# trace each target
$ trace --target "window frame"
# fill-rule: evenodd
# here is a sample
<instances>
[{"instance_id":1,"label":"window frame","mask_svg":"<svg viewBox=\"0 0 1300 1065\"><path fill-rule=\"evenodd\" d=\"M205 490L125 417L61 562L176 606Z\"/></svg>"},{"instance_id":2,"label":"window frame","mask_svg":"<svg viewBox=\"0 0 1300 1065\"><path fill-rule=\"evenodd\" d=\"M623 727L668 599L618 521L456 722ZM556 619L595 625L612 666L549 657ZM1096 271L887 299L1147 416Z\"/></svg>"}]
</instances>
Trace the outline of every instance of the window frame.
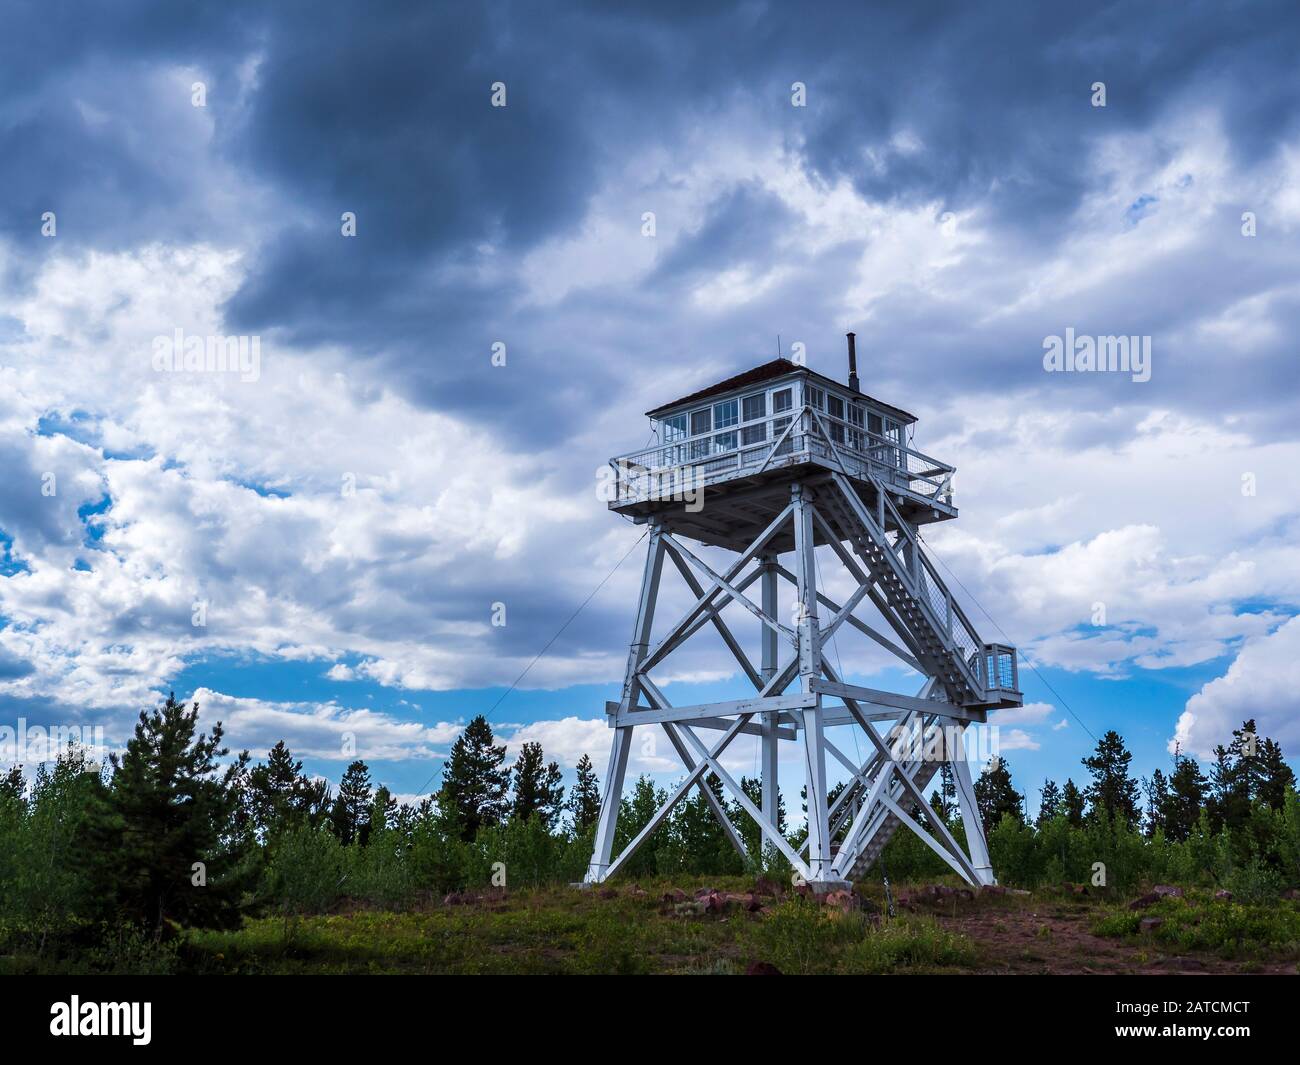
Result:
<instances>
[{"instance_id":1,"label":"window frame","mask_svg":"<svg viewBox=\"0 0 1300 1065\"><path fill-rule=\"evenodd\" d=\"M689 438L689 415L685 412L669 416L661 419L661 443L670 444ZM673 424L680 421L680 427Z\"/></svg>"},{"instance_id":2,"label":"window frame","mask_svg":"<svg viewBox=\"0 0 1300 1065\"><path fill-rule=\"evenodd\" d=\"M740 406L738 397L732 397L719 400L712 404L713 431L732 428L740 424ZM721 421L719 414L720 409L731 407L732 411L731 421Z\"/></svg>"}]
</instances>

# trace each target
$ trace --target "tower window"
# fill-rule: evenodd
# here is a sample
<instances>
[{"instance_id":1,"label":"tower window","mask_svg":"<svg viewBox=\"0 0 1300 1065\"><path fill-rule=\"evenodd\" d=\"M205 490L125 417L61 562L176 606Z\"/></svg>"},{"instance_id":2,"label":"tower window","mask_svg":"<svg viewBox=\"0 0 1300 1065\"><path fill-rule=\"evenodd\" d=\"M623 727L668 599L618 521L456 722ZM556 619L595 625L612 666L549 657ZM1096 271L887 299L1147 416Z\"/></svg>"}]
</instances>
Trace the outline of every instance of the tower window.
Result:
<instances>
[{"instance_id":1,"label":"tower window","mask_svg":"<svg viewBox=\"0 0 1300 1065\"><path fill-rule=\"evenodd\" d=\"M774 439L779 439L790 424L792 419L788 417L775 419L773 423L773 433ZM791 453L793 450L793 440L788 437L779 444L776 450L777 454L782 455Z\"/></svg>"},{"instance_id":2,"label":"tower window","mask_svg":"<svg viewBox=\"0 0 1300 1065\"><path fill-rule=\"evenodd\" d=\"M694 436L710 432L712 428L712 412L710 408L705 408L691 413L691 434Z\"/></svg>"},{"instance_id":3,"label":"tower window","mask_svg":"<svg viewBox=\"0 0 1300 1065\"><path fill-rule=\"evenodd\" d=\"M742 402L743 412L743 420L747 422L766 417L766 393L758 394L744 397Z\"/></svg>"},{"instance_id":4,"label":"tower window","mask_svg":"<svg viewBox=\"0 0 1300 1065\"><path fill-rule=\"evenodd\" d=\"M792 406L792 389L787 388L773 392L773 413L779 413L791 410Z\"/></svg>"},{"instance_id":5,"label":"tower window","mask_svg":"<svg viewBox=\"0 0 1300 1065\"><path fill-rule=\"evenodd\" d=\"M715 404L713 409L714 421L714 428L719 429L736 425L738 421L738 402L735 398Z\"/></svg>"}]
</instances>

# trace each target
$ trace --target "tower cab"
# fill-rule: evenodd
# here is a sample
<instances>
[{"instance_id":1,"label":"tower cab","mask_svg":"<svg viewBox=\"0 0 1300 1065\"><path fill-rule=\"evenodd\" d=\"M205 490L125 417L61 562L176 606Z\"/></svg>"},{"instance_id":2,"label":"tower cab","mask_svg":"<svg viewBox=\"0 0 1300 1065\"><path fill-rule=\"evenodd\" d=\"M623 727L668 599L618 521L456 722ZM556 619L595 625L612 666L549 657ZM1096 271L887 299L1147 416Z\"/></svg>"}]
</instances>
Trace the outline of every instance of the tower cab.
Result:
<instances>
[{"instance_id":1,"label":"tower cab","mask_svg":"<svg viewBox=\"0 0 1300 1065\"><path fill-rule=\"evenodd\" d=\"M877 484L884 487L898 512L913 526L957 517L951 484L955 468L911 447L915 415L858 391L850 333L851 382L847 385L785 359L775 359L648 411L655 443L638 451L613 458L615 491L609 508L641 521L656 513L682 533L703 542L733 548L756 527L761 528L788 500L788 483L823 471L827 480L839 472L851 478L868 505L874 505Z\"/></svg>"}]
</instances>

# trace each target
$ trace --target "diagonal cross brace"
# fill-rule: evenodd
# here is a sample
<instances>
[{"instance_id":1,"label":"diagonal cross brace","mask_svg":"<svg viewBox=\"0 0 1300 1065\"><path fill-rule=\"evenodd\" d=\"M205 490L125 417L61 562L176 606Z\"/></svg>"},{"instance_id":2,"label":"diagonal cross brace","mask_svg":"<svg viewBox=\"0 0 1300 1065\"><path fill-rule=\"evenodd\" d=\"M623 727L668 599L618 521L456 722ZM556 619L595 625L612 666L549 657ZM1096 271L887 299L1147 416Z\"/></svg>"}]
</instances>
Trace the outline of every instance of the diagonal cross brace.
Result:
<instances>
[{"instance_id":1,"label":"diagonal cross brace","mask_svg":"<svg viewBox=\"0 0 1300 1065\"><path fill-rule=\"evenodd\" d=\"M715 594L722 592L730 597L716 579L706 591L650 652L639 661L642 671L648 670L664 658L678 643L681 636L697 618L702 610L708 609ZM794 504L789 504L777 516L751 544L722 574L722 580L729 582L759 553L776 534L792 512ZM725 602L718 605L717 610L724 606Z\"/></svg>"},{"instance_id":2,"label":"diagonal cross brace","mask_svg":"<svg viewBox=\"0 0 1300 1065\"><path fill-rule=\"evenodd\" d=\"M669 534L664 534L664 542L672 551L693 564L707 577L712 579L714 589L720 588L728 594L730 601L738 602L762 623L794 643L796 635L788 628L767 615L761 608L730 583L728 578L721 576L673 537Z\"/></svg>"},{"instance_id":3,"label":"diagonal cross brace","mask_svg":"<svg viewBox=\"0 0 1300 1065\"><path fill-rule=\"evenodd\" d=\"M742 726L747 723L752 714L738 716L715 745L711 757L706 750L704 759L694 765L669 797L605 871L604 880L614 876L640 847L660 826L674 807L712 764L711 758L720 755L739 734ZM688 733L698 750L705 750L692 733Z\"/></svg>"},{"instance_id":4,"label":"diagonal cross brace","mask_svg":"<svg viewBox=\"0 0 1300 1065\"><path fill-rule=\"evenodd\" d=\"M814 879L808 866L774 825L763 814L731 776L721 765L716 756L710 754L689 726L680 726L687 740L702 760L732 793L734 798L756 823L764 837L780 851L806 880Z\"/></svg>"}]
</instances>

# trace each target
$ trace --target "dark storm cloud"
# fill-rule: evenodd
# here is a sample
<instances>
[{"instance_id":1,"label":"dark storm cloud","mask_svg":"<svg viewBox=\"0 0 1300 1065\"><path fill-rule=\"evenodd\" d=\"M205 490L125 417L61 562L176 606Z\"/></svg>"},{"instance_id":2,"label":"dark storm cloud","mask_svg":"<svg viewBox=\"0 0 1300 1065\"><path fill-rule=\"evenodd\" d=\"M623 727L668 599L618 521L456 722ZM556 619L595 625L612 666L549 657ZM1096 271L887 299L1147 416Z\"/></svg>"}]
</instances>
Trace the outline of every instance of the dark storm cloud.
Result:
<instances>
[{"instance_id":1,"label":"dark storm cloud","mask_svg":"<svg viewBox=\"0 0 1300 1065\"><path fill-rule=\"evenodd\" d=\"M75 4L20 0L6 5L0 59L0 234L28 249L41 247L41 214L53 210L58 218L60 247L114 248L167 239L220 239L222 234L202 232L211 216L205 200L211 190L204 176L211 163L198 152L202 132L190 103L190 84L176 83L174 96L160 91L162 70L193 66L233 96L236 66L254 45L246 4L235 2L177 4L128 0L106 4Z\"/></svg>"},{"instance_id":2,"label":"dark storm cloud","mask_svg":"<svg viewBox=\"0 0 1300 1065\"><path fill-rule=\"evenodd\" d=\"M174 238L248 246L247 279L225 308L230 331L267 333L280 344L347 348L358 371L420 403L494 425L505 440L545 446L571 431L565 414L609 402L629 373L653 361L665 377L697 368L702 356L731 370L773 350L776 332L805 337L839 373L838 334L825 280L854 257L834 248L756 304L703 317L686 306L685 291L712 272L769 260L797 220L746 172L660 260L646 283L576 292L545 309L522 304L516 269L526 252L579 226L596 192L636 151L660 147L683 170L682 134L741 119L783 135L820 180L845 179L874 203L978 208L1003 254L1022 248L1030 255L1069 240L1098 137L1132 129L1157 134L1172 109L1206 103L1221 113L1230 151L1240 164L1268 160L1300 120L1299 19L1290 5L762 4L456 5L366 4L19 6L6 39L0 174L7 192L0 225L31 246L41 211L59 205L61 240L104 247ZM1042 331L975 329L972 305L933 305L901 289L875 307L860 339L891 380L943 367L934 388L1044 388L1036 373L1042 335L1063 328L1057 308L1043 314ZM1174 335L1188 304L1226 307L1272 267L1263 259L1232 277L1203 273L1142 292L1147 307L1132 331ZM156 71L182 65L211 72L211 144L184 99L157 99ZM1102 293L1101 334L1137 319L1132 292ZM1151 389L1194 404L1204 376L1157 378ZM499 338L511 346L511 372L487 378L487 350ZM204 162L227 167L246 187L225 189ZM358 237L339 237L341 212L357 212ZM1088 105L1093 81L1107 83L1108 107ZM507 84L508 107L489 107L492 82ZM793 81L807 83L808 107L789 106ZM1115 383L1095 380L1080 390L1103 397ZM628 226L638 225L641 205L628 205Z\"/></svg>"},{"instance_id":3,"label":"dark storm cloud","mask_svg":"<svg viewBox=\"0 0 1300 1065\"><path fill-rule=\"evenodd\" d=\"M739 5L705 17L656 6L570 12L521 6L470 9L455 16L419 6L363 21L344 9L274 25L240 147L245 166L314 214L314 222L280 233L228 310L241 329L280 329L290 342L344 341L416 401L497 422L508 439L550 443L562 409L596 403L618 381L618 369L705 344L742 362L769 349L783 322L806 335L826 331L824 300L802 306L773 294L774 322L695 322L681 306L681 290L702 274L765 258L792 221L773 197L742 184L718 198L699 230L685 235L660 261L644 293L624 292L592 315L586 296L564 300L541 318L517 306L517 293L482 263L499 266L576 225L607 174L638 147L674 144L680 132L714 120L737 97L802 148L808 165L827 182L846 175L873 202L980 207L1006 245L1065 240L1089 176L1089 153L1101 135L1153 126L1171 108L1207 93L1222 110L1233 151L1245 159L1265 158L1294 126L1300 88L1292 64L1297 25L1282 6L1236 11L1209 4L1173 8L984 6L841 8ZM955 347L990 347L945 375L952 388L999 377L1012 386L1035 386L1040 337L986 335L972 341L970 311L908 305L904 293L878 320L907 369L951 356ZM480 371L491 340L522 340L528 354L486 388ZM337 237L339 212L357 210L361 236L350 242ZM509 87L509 107L488 108L488 86L499 79ZM808 84L809 107L789 107L791 82ZM1107 109L1088 104L1093 81L1107 82Z\"/></svg>"},{"instance_id":4,"label":"dark storm cloud","mask_svg":"<svg viewBox=\"0 0 1300 1065\"><path fill-rule=\"evenodd\" d=\"M770 261L781 234L796 222L793 214L777 196L750 182L733 188L709 205L705 222L697 229L683 236L660 261L656 269L656 278L670 283L688 284L699 275L708 275L752 262L764 265Z\"/></svg>"},{"instance_id":5,"label":"dark storm cloud","mask_svg":"<svg viewBox=\"0 0 1300 1065\"><path fill-rule=\"evenodd\" d=\"M812 163L826 173L846 173L873 199L993 196L1027 222L1067 211L1079 196L1079 154L1098 124L1145 126L1182 93L1197 90L1224 107L1235 148L1249 156L1267 152L1297 123L1296 18L1292 5L968 5L725 5L704 16L688 5L388 4L260 5L124 3L88 7L26 3L13 10L5 58L9 177L42 175L48 182L117 185L119 214L157 197L182 198L166 181L166 159L151 173L69 110L79 74L140 63L194 64L227 72L241 58L260 54L259 85L246 113L222 110L222 93L213 100L231 155L335 232L339 210L361 211L371 256L401 254L417 261L479 239L517 250L572 222L597 180L593 167L640 142L666 137L682 122L699 120L735 93L771 103L773 120L806 137ZM367 283L366 257L351 277L360 304L389 280ZM1110 106L1095 114L1086 101L1092 80L1107 81ZM917 154L888 147L892 133L911 130L926 147ZM510 107L487 108L488 85L500 79L510 88ZM807 113L788 107L790 81L809 85ZM302 261L283 247L278 256L290 284ZM111 113L129 123L139 102L118 97ZM276 285L274 256L252 287ZM332 304L350 296L331 287ZM309 248L311 228L297 238Z\"/></svg>"}]
</instances>

